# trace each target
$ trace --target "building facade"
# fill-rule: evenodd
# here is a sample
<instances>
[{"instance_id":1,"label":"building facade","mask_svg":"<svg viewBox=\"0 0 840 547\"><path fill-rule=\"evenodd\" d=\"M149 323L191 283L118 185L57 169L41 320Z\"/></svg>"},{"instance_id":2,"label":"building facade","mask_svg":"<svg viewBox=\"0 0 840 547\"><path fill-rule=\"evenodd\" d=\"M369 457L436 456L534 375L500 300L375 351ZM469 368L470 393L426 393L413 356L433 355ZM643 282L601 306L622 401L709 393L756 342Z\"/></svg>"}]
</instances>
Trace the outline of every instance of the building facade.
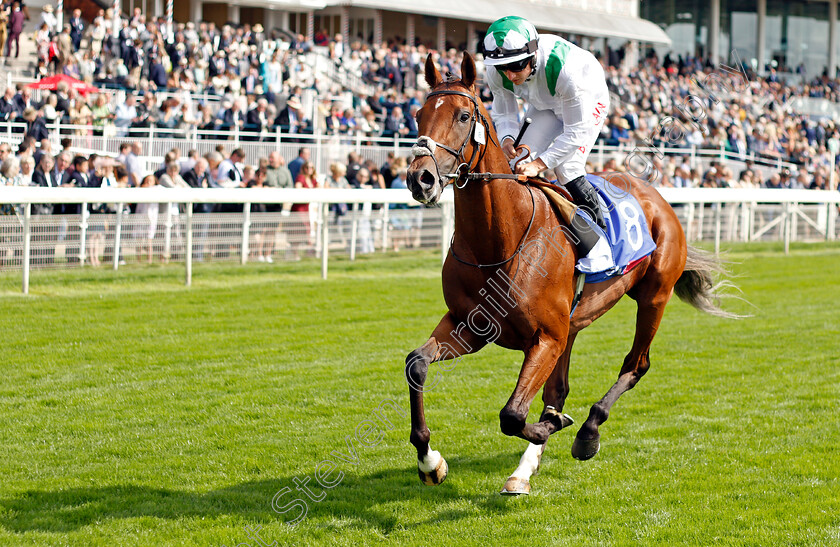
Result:
<instances>
[{"instance_id":1,"label":"building facade","mask_svg":"<svg viewBox=\"0 0 840 547\"><path fill-rule=\"evenodd\" d=\"M805 1L801 0L641 0L640 5L640 16L661 26L672 40L670 48L655 46L657 53L663 55L669 51L674 55L686 55L708 57L717 62L736 62L736 57L764 74L771 66L781 72L798 72L812 78L828 70L833 78L836 74L838 62L837 22L838 18L837 0Z\"/></svg>"}]
</instances>

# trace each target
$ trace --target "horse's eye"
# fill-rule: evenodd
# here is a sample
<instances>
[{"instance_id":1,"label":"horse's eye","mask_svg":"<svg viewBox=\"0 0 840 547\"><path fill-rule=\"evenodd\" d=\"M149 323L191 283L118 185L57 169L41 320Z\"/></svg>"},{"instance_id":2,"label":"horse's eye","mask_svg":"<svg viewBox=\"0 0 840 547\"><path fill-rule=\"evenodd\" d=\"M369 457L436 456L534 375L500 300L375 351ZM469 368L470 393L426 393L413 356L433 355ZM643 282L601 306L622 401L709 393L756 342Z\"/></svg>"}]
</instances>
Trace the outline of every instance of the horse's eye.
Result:
<instances>
[{"instance_id":1,"label":"horse's eye","mask_svg":"<svg viewBox=\"0 0 840 547\"><path fill-rule=\"evenodd\" d=\"M460 115L460 122L465 122L469 120L469 114L465 112Z\"/></svg>"}]
</instances>

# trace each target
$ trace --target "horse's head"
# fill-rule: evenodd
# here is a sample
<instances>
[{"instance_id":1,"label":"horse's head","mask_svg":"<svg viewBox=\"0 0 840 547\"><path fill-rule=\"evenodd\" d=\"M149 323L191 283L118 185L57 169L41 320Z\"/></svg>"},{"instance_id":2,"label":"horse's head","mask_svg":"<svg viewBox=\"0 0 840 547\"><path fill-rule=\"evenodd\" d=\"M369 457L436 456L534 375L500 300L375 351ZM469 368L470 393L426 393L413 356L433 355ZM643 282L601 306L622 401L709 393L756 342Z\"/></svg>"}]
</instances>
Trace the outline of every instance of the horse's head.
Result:
<instances>
[{"instance_id":1,"label":"horse's head","mask_svg":"<svg viewBox=\"0 0 840 547\"><path fill-rule=\"evenodd\" d=\"M414 199L422 203L436 203L444 187L457 177L462 170L474 168L473 162L488 139L492 130L484 114L474 86L476 78L476 67L473 59L469 53L465 53L461 66L461 80L444 80L434 63L430 54L425 61L425 77L431 89L422 108L417 112L419 138L412 151L415 157L408 169L406 181Z\"/></svg>"}]
</instances>

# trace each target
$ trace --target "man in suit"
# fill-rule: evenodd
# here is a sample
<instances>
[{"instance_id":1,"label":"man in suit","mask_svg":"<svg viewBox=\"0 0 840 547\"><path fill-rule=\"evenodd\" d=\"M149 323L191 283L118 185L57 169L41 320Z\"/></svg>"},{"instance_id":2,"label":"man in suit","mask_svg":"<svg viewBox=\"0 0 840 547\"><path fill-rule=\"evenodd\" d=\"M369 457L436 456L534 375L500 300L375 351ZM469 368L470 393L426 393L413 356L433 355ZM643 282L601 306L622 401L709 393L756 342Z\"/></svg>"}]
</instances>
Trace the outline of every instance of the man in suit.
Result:
<instances>
[{"instance_id":1,"label":"man in suit","mask_svg":"<svg viewBox=\"0 0 840 547\"><path fill-rule=\"evenodd\" d=\"M285 133L301 133L306 125L306 121L303 115L302 105L297 96L292 95L287 101L286 105L275 118L274 125L279 126L281 131Z\"/></svg>"},{"instance_id":2,"label":"man in suit","mask_svg":"<svg viewBox=\"0 0 840 547\"><path fill-rule=\"evenodd\" d=\"M85 29L85 24L81 17L81 9L74 9L71 19L69 20L70 30L70 35L73 45L74 51L78 51L80 47L80 43Z\"/></svg>"},{"instance_id":3,"label":"man in suit","mask_svg":"<svg viewBox=\"0 0 840 547\"><path fill-rule=\"evenodd\" d=\"M221 121L219 129L223 131L233 131L234 127L236 126L243 130L245 123L245 116L241 109L239 101L234 100L234 101L224 103L228 105L228 107L219 113L220 121Z\"/></svg>"},{"instance_id":4,"label":"man in suit","mask_svg":"<svg viewBox=\"0 0 840 547\"><path fill-rule=\"evenodd\" d=\"M13 87L10 86L5 89L4 95L0 99L0 121L9 122L14 122L18 116L17 105L14 99L15 92Z\"/></svg>"},{"instance_id":5,"label":"man in suit","mask_svg":"<svg viewBox=\"0 0 840 547\"><path fill-rule=\"evenodd\" d=\"M406 123L402 108L398 106L394 106L385 121L382 137L396 137L403 138L407 136L409 132L409 128Z\"/></svg>"},{"instance_id":6,"label":"man in suit","mask_svg":"<svg viewBox=\"0 0 840 547\"><path fill-rule=\"evenodd\" d=\"M244 128L245 131L255 133L255 135L248 135L243 137L243 140L258 140L258 134L268 129L268 119L266 114L268 103L266 99L260 98L252 109L247 112Z\"/></svg>"},{"instance_id":7,"label":"man in suit","mask_svg":"<svg viewBox=\"0 0 840 547\"><path fill-rule=\"evenodd\" d=\"M194 166L183 174L184 181L192 188L202 188L219 187L208 177L208 162L204 157L199 157ZM197 224L196 237L196 241L193 251L193 258L198 261L202 261L204 258L205 248L210 225L208 220L201 218ZM195 203L192 210L196 213L212 213L214 209L214 204L210 203Z\"/></svg>"},{"instance_id":8,"label":"man in suit","mask_svg":"<svg viewBox=\"0 0 840 547\"><path fill-rule=\"evenodd\" d=\"M31 97L32 93L31 89L27 87L23 87L14 97L14 100L18 114L20 115L29 108L37 109L39 107L38 103L34 102Z\"/></svg>"},{"instance_id":9,"label":"man in suit","mask_svg":"<svg viewBox=\"0 0 840 547\"><path fill-rule=\"evenodd\" d=\"M90 187L89 164L88 160L85 156L78 155L73 160L73 171L70 177L71 185L74 187L81 188Z\"/></svg>"},{"instance_id":10,"label":"man in suit","mask_svg":"<svg viewBox=\"0 0 840 547\"><path fill-rule=\"evenodd\" d=\"M167 88L167 74L159 55L156 55L151 59L149 71L149 81L154 82L154 83L158 90Z\"/></svg>"}]
</instances>

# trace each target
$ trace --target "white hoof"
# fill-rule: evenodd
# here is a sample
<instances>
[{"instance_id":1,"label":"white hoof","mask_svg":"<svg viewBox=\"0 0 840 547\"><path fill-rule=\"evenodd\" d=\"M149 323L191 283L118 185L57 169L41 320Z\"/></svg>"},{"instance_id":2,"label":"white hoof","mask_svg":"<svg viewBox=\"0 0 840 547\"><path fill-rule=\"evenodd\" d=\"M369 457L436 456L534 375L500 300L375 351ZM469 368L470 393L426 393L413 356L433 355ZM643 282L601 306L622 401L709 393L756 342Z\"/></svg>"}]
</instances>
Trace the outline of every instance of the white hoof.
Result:
<instances>
[{"instance_id":1,"label":"white hoof","mask_svg":"<svg viewBox=\"0 0 840 547\"><path fill-rule=\"evenodd\" d=\"M442 483L445 479L448 473L448 465L444 458L436 451L430 450L422 460L418 461L418 472L421 482L427 485L437 485Z\"/></svg>"}]
</instances>

